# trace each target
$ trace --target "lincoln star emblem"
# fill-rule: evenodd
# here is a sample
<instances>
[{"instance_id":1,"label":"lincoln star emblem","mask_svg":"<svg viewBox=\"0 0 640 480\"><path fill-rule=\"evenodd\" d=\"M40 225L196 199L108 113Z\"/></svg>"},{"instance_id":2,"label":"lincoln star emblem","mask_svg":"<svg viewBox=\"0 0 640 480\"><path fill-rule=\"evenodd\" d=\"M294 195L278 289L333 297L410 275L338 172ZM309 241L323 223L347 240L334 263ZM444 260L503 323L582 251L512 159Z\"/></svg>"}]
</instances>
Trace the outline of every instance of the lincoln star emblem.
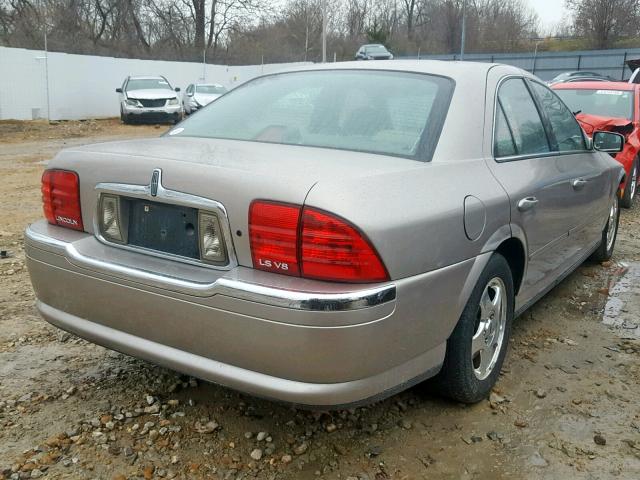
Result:
<instances>
[{"instance_id":1,"label":"lincoln star emblem","mask_svg":"<svg viewBox=\"0 0 640 480\"><path fill-rule=\"evenodd\" d=\"M156 196L158 191L158 187L161 181L160 176L161 178L161 170L156 168L153 172L151 180L150 187L151 195L155 197Z\"/></svg>"}]
</instances>

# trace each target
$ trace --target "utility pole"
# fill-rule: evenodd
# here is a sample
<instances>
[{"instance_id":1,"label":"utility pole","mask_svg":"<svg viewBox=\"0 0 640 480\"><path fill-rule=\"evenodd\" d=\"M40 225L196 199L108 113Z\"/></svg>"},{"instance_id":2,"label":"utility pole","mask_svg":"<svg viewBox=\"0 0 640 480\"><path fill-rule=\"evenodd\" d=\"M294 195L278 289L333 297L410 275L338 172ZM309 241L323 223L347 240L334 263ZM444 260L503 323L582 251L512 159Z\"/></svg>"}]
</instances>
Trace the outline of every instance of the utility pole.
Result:
<instances>
[{"instance_id":1,"label":"utility pole","mask_svg":"<svg viewBox=\"0 0 640 480\"><path fill-rule=\"evenodd\" d=\"M49 81L48 58L47 32L47 25L45 21L44 41L45 57L45 74L46 90L47 112L47 120L49 123L51 119L50 110L50 96Z\"/></svg>"},{"instance_id":2,"label":"utility pole","mask_svg":"<svg viewBox=\"0 0 640 480\"><path fill-rule=\"evenodd\" d=\"M203 50L203 68L202 79L204 83L206 80L206 47L207 49L206 45L205 48Z\"/></svg>"},{"instance_id":3,"label":"utility pole","mask_svg":"<svg viewBox=\"0 0 640 480\"><path fill-rule=\"evenodd\" d=\"M44 60L45 72L45 79L47 111L47 122L49 123L51 119L50 116L50 97L49 82L48 59L48 53L47 32L48 26L45 12L44 11L44 4L41 0L39 3L42 17L43 18L44 36L44 57L37 57L38 61L40 59Z\"/></svg>"},{"instance_id":4,"label":"utility pole","mask_svg":"<svg viewBox=\"0 0 640 480\"><path fill-rule=\"evenodd\" d=\"M326 42L327 20L327 0L322 0L322 63L326 63Z\"/></svg>"},{"instance_id":5,"label":"utility pole","mask_svg":"<svg viewBox=\"0 0 640 480\"><path fill-rule=\"evenodd\" d=\"M531 71L534 75L536 70L536 65L538 52L538 48L540 44L540 43L544 41L544 39L539 39L536 41L533 59L532 69Z\"/></svg>"},{"instance_id":6,"label":"utility pole","mask_svg":"<svg viewBox=\"0 0 640 480\"><path fill-rule=\"evenodd\" d=\"M464 60L465 47L466 33L466 6L467 0L463 0L462 13L462 24L461 41L460 60Z\"/></svg>"}]
</instances>

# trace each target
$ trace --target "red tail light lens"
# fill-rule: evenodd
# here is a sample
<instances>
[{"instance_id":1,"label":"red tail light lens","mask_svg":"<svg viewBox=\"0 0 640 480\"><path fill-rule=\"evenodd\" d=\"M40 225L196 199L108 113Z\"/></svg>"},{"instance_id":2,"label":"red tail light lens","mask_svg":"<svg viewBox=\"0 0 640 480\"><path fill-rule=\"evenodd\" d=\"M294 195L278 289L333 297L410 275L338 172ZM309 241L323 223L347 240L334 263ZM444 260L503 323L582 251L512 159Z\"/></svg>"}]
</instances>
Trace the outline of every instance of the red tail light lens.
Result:
<instances>
[{"instance_id":1,"label":"red tail light lens","mask_svg":"<svg viewBox=\"0 0 640 480\"><path fill-rule=\"evenodd\" d=\"M254 268L267 271L322 280L343 282L362 283L385 281L390 278L379 256L367 238L355 227L345 220L323 211L308 207L264 201L254 201L250 207L249 218L250 241Z\"/></svg>"},{"instance_id":2,"label":"red tail light lens","mask_svg":"<svg viewBox=\"0 0 640 480\"><path fill-rule=\"evenodd\" d=\"M308 207L304 207L302 215L302 234L301 243L302 275L307 278L311 278L347 282L369 282L384 281L388 279L388 274L377 253L366 237L347 221L327 213Z\"/></svg>"},{"instance_id":3,"label":"red tail light lens","mask_svg":"<svg viewBox=\"0 0 640 480\"><path fill-rule=\"evenodd\" d=\"M80 202L79 185L79 179L77 173L69 171L52 169L54 170L46 170L43 174L41 188L44 214L49 223L81 231L83 230Z\"/></svg>"},{"instance_id":4,"label":"red tail light lens","mask_svg":"<svg viewBox=\"0 0 640 480\"><path fill-rule=\"evenodd\" d=\"M300 208L297 206L265 201L255 201L250 205L249 220L250 241L254 268L262 270L290 275L298 276L300 272L297 255L297 235L300 213Z\"/></svg>"}]
</instances>

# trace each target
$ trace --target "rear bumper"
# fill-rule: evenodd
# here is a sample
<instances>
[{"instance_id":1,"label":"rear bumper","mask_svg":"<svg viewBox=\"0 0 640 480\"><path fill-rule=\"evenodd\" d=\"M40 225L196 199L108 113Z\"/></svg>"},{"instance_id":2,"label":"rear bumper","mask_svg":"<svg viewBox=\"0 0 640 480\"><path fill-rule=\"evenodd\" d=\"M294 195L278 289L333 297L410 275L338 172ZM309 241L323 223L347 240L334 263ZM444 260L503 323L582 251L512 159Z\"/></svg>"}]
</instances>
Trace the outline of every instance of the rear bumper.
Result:
<instances>
[{"instance_id":1,"label":"rear bumper","mask_svg":"<svg viewBox=\"0 0 640 480\"><path fill-rule=\"evenodd\" d=\"M385 396L437 373L444 358L446 341L462 309L457 297L467 290L467 277L477 269L481 257L433 272L391 283L368 286L339 285L299 279L237 267L226 272L164 260L100 244L93 236L38 222L27 229L25 236L27 263L38 300L38 309L47 321L95 343L251 394L293 403L322 407L352 404Z\"/></svg>"}]
</instances>

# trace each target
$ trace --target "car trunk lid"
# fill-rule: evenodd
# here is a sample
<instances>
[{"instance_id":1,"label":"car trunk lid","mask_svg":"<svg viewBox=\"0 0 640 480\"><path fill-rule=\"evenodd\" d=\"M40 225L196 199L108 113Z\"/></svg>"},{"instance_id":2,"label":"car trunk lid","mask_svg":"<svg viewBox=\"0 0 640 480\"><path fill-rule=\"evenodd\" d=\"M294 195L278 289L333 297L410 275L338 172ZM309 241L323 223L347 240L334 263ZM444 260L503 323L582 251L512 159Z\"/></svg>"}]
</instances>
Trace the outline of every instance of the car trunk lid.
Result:
<instances>
[{"instance_id":1,"label":"car trunk lid","mask_svg":"<svg viewBox=\"0 0 640 480\"><path fill-rule=\"evenodd\" d=\"M422 167L424 163L400 158L318 148L279 145L255 142L165 136L161 138L99 144L65 150L49 167L64 168L79 172L83 219L86 229L93 230L98 198L97 185L105 183L151 186L153 171L159 168L162 172L162 186L166 189L220 202L226 212L233 244L226 247L234 248L239 265L252 266L248 229L248 214L251 201L259 199L302 205L315 183L321 181L333 181L337 178L357 178Z\"/></svg>"}]
</instances>

